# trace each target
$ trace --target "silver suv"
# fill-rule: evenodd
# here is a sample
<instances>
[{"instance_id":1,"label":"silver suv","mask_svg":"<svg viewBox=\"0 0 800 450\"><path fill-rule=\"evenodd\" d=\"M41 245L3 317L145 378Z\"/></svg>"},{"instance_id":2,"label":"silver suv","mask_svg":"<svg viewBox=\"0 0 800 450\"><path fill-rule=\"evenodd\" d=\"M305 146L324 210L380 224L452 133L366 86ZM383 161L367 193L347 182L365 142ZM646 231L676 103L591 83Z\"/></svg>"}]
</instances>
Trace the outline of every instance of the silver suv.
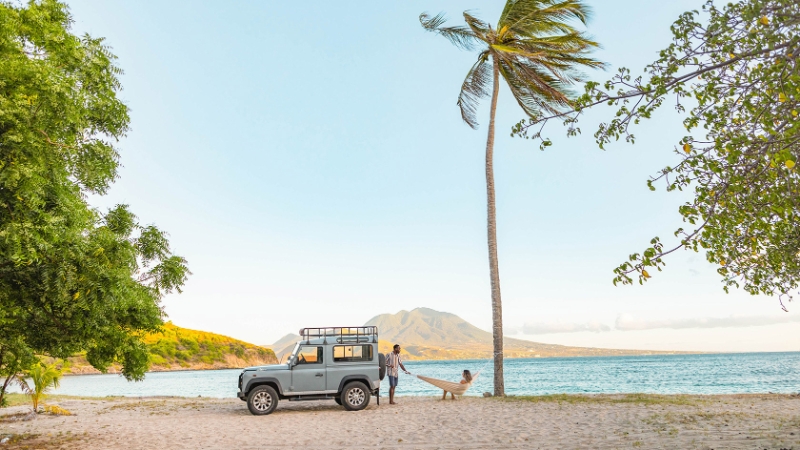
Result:
<instances>
[{"instance_id":1,"label":"silver suv","mask_svg":"<svg viewBox=\"0 0 800 450\"><path fill-rule=\"evenodd\" d=\"M250 412L255 415L266 415L272 413L282 399L292 401L332 399L349 411L357 411L366 408L372 395L376 395L379 405L380 383L385 374L385 358L378 351L378 328L373 326L357 327L305 328L300 330L301 341L297 342L286 363L282 364L245 368L239 376L239 391L237 395L241 400L246 401Z\"/></svg>"}]
</instances>

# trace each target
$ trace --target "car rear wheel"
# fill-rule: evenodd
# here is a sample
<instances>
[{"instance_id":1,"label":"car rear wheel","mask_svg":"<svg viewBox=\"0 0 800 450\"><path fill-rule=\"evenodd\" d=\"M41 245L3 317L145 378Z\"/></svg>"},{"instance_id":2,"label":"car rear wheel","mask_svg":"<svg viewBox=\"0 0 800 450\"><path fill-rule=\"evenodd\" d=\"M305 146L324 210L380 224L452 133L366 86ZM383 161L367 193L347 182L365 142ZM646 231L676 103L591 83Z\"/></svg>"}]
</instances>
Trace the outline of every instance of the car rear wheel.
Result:
<instances>
[{"instance_id":1,"label":"car rear wheel","mask_svg":"<svg viewBox=\"0 0 800 450\"><path fill-rule=\"evenodd\" d=\"M362 410L368 406L371 394L365 385L361 382L352 382L347 384L341 395L341 400L343 407L349 411L357 411Z\"/></svg>"},{"instance_id":2,"label":"car rear wheel","mask_svg":"<svg viewBox=\"0 0 800 450\"><path fill-rule=\"evenodd\" d=\"M269 386L258 386L251 391L248 397L247 403L249 411L254 415L267 415L273 412L276 408L278 404L278 396L275 390Z\"/></svg>"}]
</instances>

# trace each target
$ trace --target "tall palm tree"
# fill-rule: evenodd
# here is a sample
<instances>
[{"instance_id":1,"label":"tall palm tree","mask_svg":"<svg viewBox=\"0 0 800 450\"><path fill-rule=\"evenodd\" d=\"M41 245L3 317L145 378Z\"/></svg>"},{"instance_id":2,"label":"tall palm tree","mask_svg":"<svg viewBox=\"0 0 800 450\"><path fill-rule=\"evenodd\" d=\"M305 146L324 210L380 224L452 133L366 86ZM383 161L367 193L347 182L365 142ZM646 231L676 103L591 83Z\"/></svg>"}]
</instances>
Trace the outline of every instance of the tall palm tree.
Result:
<instances>
[{"instance_id":1,"label":"tall palm tree","mask_svg":"<svg viewBox=\"0 0 800 450\"><path fill-rule=\"evenodd\" d=\"M493 162L495 119L500 77L505 81L518 104L528 116L535 117L543 113L553 113L569 108L571 96L570 86L582 79L576 68L600 68L604 64L587 56L598 45L571 24L578 22L586 23L590 10L581 0L508 0L495 28L464 11L466 26L444 26L445 19L442 13L432 17L424 13L420 15L421 24L427 30L442 35L458 47L467 50L480 49L477 60L470 69L462 85L457 103L464 121L474 129L478 126L476 114L479 101L491 94L490 117L485 159L487 195L487 222L493 322L494 371L494 396L504 396L502 307L497 249L495 197Z\"/></svg>"}]
</instances>

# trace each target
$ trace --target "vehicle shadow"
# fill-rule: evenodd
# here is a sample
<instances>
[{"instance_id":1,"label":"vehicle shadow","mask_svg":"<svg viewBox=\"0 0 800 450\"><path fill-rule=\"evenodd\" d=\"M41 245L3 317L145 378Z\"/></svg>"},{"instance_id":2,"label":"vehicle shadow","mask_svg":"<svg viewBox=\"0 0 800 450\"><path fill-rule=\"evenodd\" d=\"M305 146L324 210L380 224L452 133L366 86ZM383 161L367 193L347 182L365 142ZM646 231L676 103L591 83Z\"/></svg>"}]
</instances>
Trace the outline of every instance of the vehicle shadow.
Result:
<instances>
[{"instance_id":1,"label":"vehicle shadow","mask_svg":"<svg viewBox=\"0 0 800 450\"><path fill-rule=\"evenodd\" d=\"M297 402L281 401L275 411L269 415L273 416L286 415L299 413L320 412L347 412L344 408L332 401L301 401ZM233 411L225 411L225 413L233 413L237 415L252 416L244 402L240 402L240 406ZM380 408L373 400L365 410L369 411ZM388 399L386 403L388 406Z\"/></svg>"}]
</instances>

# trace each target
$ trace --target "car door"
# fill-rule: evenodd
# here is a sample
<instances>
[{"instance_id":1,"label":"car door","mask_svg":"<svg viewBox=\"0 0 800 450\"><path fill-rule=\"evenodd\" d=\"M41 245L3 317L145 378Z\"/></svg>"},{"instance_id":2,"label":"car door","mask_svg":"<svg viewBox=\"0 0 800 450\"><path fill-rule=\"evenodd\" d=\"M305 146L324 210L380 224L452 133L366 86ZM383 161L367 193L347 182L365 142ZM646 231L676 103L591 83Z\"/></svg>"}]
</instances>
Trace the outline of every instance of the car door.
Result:
<instances>
[{"instance_id":1,"label":"car door","mask_svg":"<svg viewBox=\"0 0 800 450\"><path fill-rule=\"evenodd\" d=\"M292 381L291 392L296 393L321 392L325 390L326 382L326 370L323 358L323 347L312 345L301 345L299 349L295 360L295 364L292 368Z\"/></svg>"},{"instance_id":2,"label":"car door","mask_svg":"<svg viewBox=\"0 0 800 450\"><path fill-rule=\"evenodd\" d=\"M371 376L369 370L371 365L378 368L377 364L373 364L373 344L344 344L342 345L334 345L332 349L332 355L327 364L328 370L326 374L328 390L338 390L342 385L342 380L351 375L370 375L372 379L377 379L377 376Z\"/></svg>"}]
</instances>

